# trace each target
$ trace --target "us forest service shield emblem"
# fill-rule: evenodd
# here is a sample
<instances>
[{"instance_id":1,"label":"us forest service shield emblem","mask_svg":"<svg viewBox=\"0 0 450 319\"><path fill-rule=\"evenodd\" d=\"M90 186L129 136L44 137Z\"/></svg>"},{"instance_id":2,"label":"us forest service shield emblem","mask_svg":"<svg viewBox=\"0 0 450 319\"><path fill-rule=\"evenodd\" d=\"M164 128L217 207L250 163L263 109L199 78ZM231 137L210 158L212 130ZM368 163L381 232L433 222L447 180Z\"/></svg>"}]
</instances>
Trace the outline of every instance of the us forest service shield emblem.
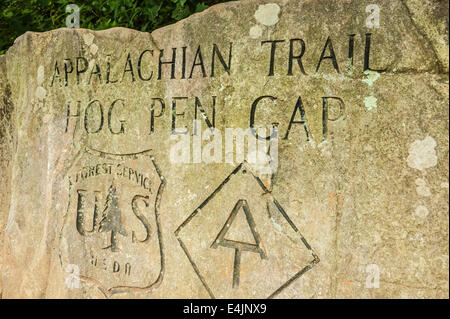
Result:
<instances>
[{"instance_id":1,"label":"us forest service shield emblem","mask_svg":"<svg viewBox=\"0 0 450 319\"><path fill-rule=\"evenodd\" d=\"M68 268L77 270L81 281L86 281L97 286L106 295L134 290L150 291L159 286L163 278L164 270L164 257L158 207L165 182L154 159L148 151L137 154L117 155L106 154L86 148L80 155L78 161L68 172L69 199L61 235L60 253L63 270Z\"/></svg>"}]
</instances>

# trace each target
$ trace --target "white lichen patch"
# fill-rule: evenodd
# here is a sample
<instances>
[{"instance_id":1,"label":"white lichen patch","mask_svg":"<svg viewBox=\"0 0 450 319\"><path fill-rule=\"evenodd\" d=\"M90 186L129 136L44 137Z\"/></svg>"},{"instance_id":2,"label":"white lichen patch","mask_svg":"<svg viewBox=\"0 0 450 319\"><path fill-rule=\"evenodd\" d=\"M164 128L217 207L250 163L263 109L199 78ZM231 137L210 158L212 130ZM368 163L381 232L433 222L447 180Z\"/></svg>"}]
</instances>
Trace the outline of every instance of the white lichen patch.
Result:
<instances>
[{"instance_id":1,"label":"white lichen patch","mask_svg":"<svg viewBox=\"0 0 450 319\"><path fill-rule=\"evenodd\" d=\"M96 54L98 50L98 46L94 44L92 44L89 48L91 54L94 55Z\"/></svg>"},{"instance_id":2,"label":"white lichen patch","mask_svg":"<svg viewBox=\"0 0 450 319\"><path fill-rule=\"evenodd\" d=\"M418 195L427 197L431 195L431 191L430 190L428 186L427 188L426 182L425 180L421 178L417 178L415 181L416 185L417 185L416 190Z\"/></svg>"},{"instance_id":3,"label":"white lichen patch","mask_svg":"<svg viewBox=\"0 0 450 319\"><path fill-rule=\"evenodd\" d=\"M41 86L40 86L36 88L35 94L36 98L41 100L45 98L46 94L46 90Z\"/></svg>"},{"instance_id":4,"label":"white lichen patch","mask_svg":"<svg viewBox=\"0 0 450 319\"><path fill-rule=\"evenodd\" d=\"M88 64L88 69L91 70L95 67L96 61L95 59L91 59Z\"/></svg>"},{"instance_id":5,"label":"white lichen patch","mask_svg":"<svg viewBox=\"0 0 450 319\"><path fill-rule=\"evenodd\" d=\"M378 72L370 70L367 70L363 72L366 76L362 81L368 85L370 88L376 80L380 77L380 74Z\"/></svg>"},{"instance_id":6,"label":"white lichen patch","mask_svg":"<svg viewBox=\"0 0 450 319\"><path fill-rule=\"evenodd\" d=\"M320 143L319 142L318 147L321 152L322 156L332 157L331 156L331 145L328 141L324 141Z\"/></svg>"},{"instance_id":7,"label":"white lichen patch","mask_svg":"<svg viewBox=\"0 0 450 319\"><path fill-rule=\"evenodd\" d=\"M44 66L40 65L38 68L37 73L37 84L38 86L42 86L42 85L44 81Z\"/></svg>"},{"instance_id":8,"label":"white lichen patch","mask_svg":"<svg viewBox=\"0 0 450 319\"><path fill-rule=\"evenodd\" d=\"M279 20L278 14L279 14L281 10L279 6L277 4L271 3L272 4L260 5L255 13L255 18L258 22L259 23L263 25L270 26L275 25Z\"/></svg>"},{"instance_id":9,"label":"white lichen patch","mask_svg":"<svg viewBox=\"0 0 450 319\"><path fill-rule=\"evenodd\" d=\"M192 191L188 190L188 194L187 197L189 201L193 200L198 196L195 194L190 192Z\"/></svg>"},{"instance_id":10,"label":"white lichen patch","mask_svg":"<svg viewBox=\"0 0 450 319\"><path fill-rule=\"evenodd\" d=\"M93 43L94 38L95 38L93 34L89 33L87 33L83 35L83 39L86 45L89 46Z\"/></svg>"},{"instance_id":11,"label":"white lichen patch","mask_svg":"<svg viewBox=\"0 0 450 319\"><path fill-rule=\"evenodd\" d=\"M424 219L429 215L429 211L427 207L423 205L420 205L416 207L415 212L414 212L417 217L423 220Z\"/></svg>"},{"instance_id":12,"label":"white lichen patch","mask_svg":"<svg viewBox=\"0 0 450 319\"><path fill-rule=\"evenodd\" d=\"M262 35L263 30L260 25L256 25L252 27L251 26L249 33L250 37L254 39L260 38Z\"/></svg>"},{"instance_id":13,"label":"white lichen patch","mask_svg":"<svg viewBox=\"0 0 450 319\"><path fill-rule=\"evenodd\" d=\"M98 50L98 46L97 45L93 43L95 38L95 36L94 35L90 33L87 33L83 35L83 39L88 48L89 53L94 56L96 55Z\"/></svg>"},{"instance_id":14,"label":"white lichen patch","mask_svg":"<svg viewBox=\"0 0 450 319\"><path fill-rule=\"evenodd\" d=\"M437 157L435 149L436 145L436 141L432 137L428 136L422 140L417 140L411 143L409 150L409 155L407 159L407 162L410 167L417 169L421 171L425 170L427 168L434 167L437 163Z\"/></svg>"},{"instance_id":15,"label":"white lichen patch","mask_svg":"<svg viewBox=\"0 0 450 319\"><path fill-rule=\"evenodd\" d=\"M369 111L377 107L377 98L373 96L369 96L364 98L364 104L367 110L369 110Z\"/></svg>"}]
</instances>

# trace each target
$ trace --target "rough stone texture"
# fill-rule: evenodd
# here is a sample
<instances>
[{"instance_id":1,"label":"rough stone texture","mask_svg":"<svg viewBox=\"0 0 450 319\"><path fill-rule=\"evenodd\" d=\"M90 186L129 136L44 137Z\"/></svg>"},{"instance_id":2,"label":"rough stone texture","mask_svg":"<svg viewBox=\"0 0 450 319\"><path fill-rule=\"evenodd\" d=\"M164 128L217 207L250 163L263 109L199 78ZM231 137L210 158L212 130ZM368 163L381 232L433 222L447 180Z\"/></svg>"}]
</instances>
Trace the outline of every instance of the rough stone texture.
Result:
<instances>
[{"instance_id":1,"label":"rough stone texture","mask_svg":"<svg viewBox=\"0 0 450 319\"><path fill-rule=\"evenodd\" d=\"M380 28L366 28L366 3L361 1L238 1L215 6L180 22L149 33L119 28L102 31L60 29L43 33L25 33L0 59L0 162L2 173L0 188L0 293L3 298L27 297L42 298L204 298L215 297L340 298L449 298L449 221L448 1L376 1L380 8ZM262 100L256 111L256 125L268 127L274 122L279 123L278 170L271 176L260 176L252 165L236 163L174 163L169 161L173 97L190 97L177 105L176 127L192 129L196 96L200 98L207 117L212 118L211 96L216 96L216 129L248 128L252 103L264 94L277 97L276 101ZM297 61L293 59L293 75L288 75L289 39L303 39L306 47L302 60L306 75L301 73ZM215 58L215 77L211 77L212 44L216 44L227 63L229 43L233 42L230 75ZM303 124L293 123L288 138L284 139L299 95L302 100L309 137L308 141ZM170 79L170 65L165 65L158 81L158 59L160 50L164 50L163 62L170 60L172 48L177 48L175 79ZM331 59L325 59L315 71L327 38L331 39L340 73L336 72ZM149 135L152 98L164 98L166 111L159 118L160 104L155 102L154 134ZM93 100L100 100L104 114L102 130L94 134L98 121L96 101L85 118L85 108ZM384 71L364 71L365 33L371 33L370 67ZM286 40L277 44L273 75L269 75L270 45L260 43L269 40ZM206 78L198 65L188 79L198 45L202 47ZM328 120L323 121L323 97L339 97L345 105L340 111L337 99L329 100ZM76 77L78 56L89 61L88 70ZM349 68L349 34L354 34L353 68ZM181 70L182 47L186 47L187 66L185 80ZM64 58L74 63L65 87ZM236 246L225 239L237 238L245 244L236 258ZM106 83L108 60L112 79L123 77L123 82ZM81 119L66 116L69 103L71 116L77 112L77 100L80 104ZM125 71L129 53L134 75ZM240 260L239 281L235 283L236 260ZM299 55L300 41L293 41L294 54ZM143 61L138 75L138 58L145 51ZM140 80L152 71L154 76L148 81ZM94 73L98 62L102 81ZM59 66L60 80L55 74L55 61ZM123 99L111 109L112 102ZM92 225L94 211L97 223Z\"/></svg>"},{"instance_id":2,"label":"rough stone texture","mask_svg":"<svg viewBox=\"0 0 450 319\"><path fill-rule=\"evenodd\" d=\"M426 37L434 51L439 61L440 70L448 73L449 69L448 41L448 37L443 37L442 35L448 33L449 23L449 1L443 1L429 0L425 1L411 0L406 0L405 4L410 12L413 22L421 33Z\"/></svg>"}]
</instances>

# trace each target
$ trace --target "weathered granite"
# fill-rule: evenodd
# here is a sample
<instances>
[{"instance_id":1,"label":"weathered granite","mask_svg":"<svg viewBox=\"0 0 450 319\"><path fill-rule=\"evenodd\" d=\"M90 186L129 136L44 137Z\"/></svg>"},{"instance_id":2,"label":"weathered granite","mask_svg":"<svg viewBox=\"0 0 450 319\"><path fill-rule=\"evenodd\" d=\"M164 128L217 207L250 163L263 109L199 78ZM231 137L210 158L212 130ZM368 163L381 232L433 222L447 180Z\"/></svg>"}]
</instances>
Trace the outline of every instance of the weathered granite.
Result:
<instances>
[{"instance_id":1,"label":"weathered granite","mask_svg":"<svg viewBox=\"0 0 450 319\"><path fill-rule=\"evenodd\" d=\"M448 1L376 1L380 9L379 28L367 28L365 1L248 1L224 3L149 34L121 28L97 32L81 29L60 29L42 33L26 32L0 59L0 165L2 172L0 187L0 293L3 298L25 297L44 298L239 298L243 297L310 298L448 298L449 222L448 182L449 176ZM273 175L259 174L256 166L246 163L174 163L169 156L175 142L171 139L174 117L177 129L186 126L192 138L194 118L200 119L204 129L213 121L212 99L215 95L215 127L224 134L225 128L249 128L252 105L255 105L255 126L269 127L278 122L278 166ZM177 58L173 76L170 64L163 64L159 75L158 60L163 49L162 62L170 61L174 47ZM196 96L204 108L204 117L196 106ZM271 70L271 45L277 39ZM301 55L302 43L305 49L300 60L288 57ZM160 99L164 99L165 109L161 114ZM256 98L272 95L255 104ZM201 46L202 62L197 49Z\"/></svg>"}]
</instances>

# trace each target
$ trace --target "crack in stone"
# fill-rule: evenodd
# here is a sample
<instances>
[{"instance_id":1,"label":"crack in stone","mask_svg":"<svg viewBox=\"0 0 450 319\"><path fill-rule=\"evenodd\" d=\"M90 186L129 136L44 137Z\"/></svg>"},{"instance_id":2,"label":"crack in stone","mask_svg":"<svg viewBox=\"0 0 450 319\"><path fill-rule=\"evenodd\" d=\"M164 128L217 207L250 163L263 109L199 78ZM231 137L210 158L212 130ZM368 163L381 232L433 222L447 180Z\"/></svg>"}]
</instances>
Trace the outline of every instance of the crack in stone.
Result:
<instances>
[{"instance_id":1,"label":"crack in stone","mask_svg":"<svg viewBox=\"0 0 450 319\"><path fill-rule=\"evenodd\" d=\"M446 73L442 71L444 70L444 69L441 61L432 42L428 37L424 31L418 26L414 18L414 14L412 13L405 0L400 0L401 3L405 8L407 12L412 24L418 33L427 41L429 46L431 47L434 57L435 60L437 64L437 73Z\"/></svg>"}]
</instances>

